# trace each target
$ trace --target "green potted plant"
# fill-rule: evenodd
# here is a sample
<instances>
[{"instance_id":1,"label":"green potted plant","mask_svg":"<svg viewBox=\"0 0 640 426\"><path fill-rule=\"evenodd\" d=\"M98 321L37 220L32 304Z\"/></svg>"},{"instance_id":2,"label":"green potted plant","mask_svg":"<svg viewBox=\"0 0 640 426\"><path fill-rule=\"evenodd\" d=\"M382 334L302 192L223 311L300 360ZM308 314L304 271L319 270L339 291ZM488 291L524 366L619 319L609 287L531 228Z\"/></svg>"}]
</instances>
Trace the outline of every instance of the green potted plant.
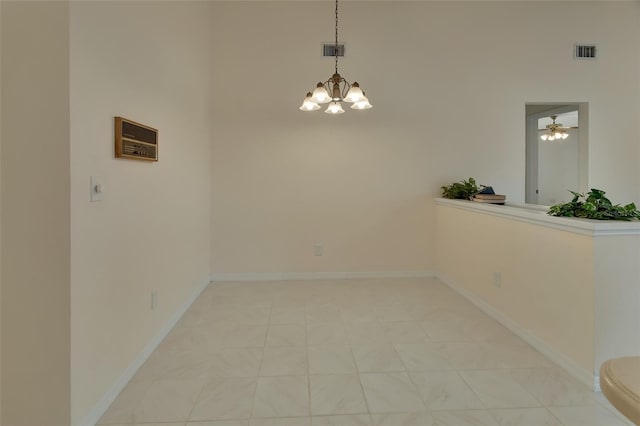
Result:
<instances>
[{"instance_id":1,"label":"green potted plant","mask_svg":"<svg viewBox=\"0 0 640 426\"><path fill-rule=\"evenodd\" d=\"M470 179L454 183L450 185L441 187L442 193L442 197L452 199L465 199L469 200L472 196L480 192L484 187L484 185L477 185L474 178L468 178Z\"/></svg>"},{"instance_id":2,"label":"green potted plant","mask_svg":"<svg viewBox=\"0 0 640 426\"><path fill-rule=\"evenodd\" d=\"M586 195L572 191L570 191L574 196L571 201L551 206L547 214L553 216L585 218L599 220L622 220L627 221L640 219L640 211L637 210L634 202L623 206L617 204L613 205L609 199L604 195L605 191L592 188Z\"/></svg>"}]
</instances>

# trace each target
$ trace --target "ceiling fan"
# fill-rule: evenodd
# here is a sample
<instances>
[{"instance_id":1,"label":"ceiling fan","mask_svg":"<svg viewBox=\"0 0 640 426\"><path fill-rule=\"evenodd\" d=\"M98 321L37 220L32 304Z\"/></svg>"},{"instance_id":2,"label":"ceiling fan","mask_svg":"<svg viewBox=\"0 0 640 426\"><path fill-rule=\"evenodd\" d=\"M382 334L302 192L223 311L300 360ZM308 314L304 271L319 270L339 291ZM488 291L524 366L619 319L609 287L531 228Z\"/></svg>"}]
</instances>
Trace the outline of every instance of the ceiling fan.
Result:
<instances>
[{"instance_id":1,"label":"ceiling fan","mask_svg":"<svg viewBox=\"0 0 640 426\"><path fill-rule=\"evenodd\" d=\"M546 131L539 137L544 141L564 140L569 137L567 130L574 128L578 128L577 126L565 127L560 123L556 123L557 115L551 115L552 123L547 125L542 129L537 129Z\"/></svg>"}]
</instances>

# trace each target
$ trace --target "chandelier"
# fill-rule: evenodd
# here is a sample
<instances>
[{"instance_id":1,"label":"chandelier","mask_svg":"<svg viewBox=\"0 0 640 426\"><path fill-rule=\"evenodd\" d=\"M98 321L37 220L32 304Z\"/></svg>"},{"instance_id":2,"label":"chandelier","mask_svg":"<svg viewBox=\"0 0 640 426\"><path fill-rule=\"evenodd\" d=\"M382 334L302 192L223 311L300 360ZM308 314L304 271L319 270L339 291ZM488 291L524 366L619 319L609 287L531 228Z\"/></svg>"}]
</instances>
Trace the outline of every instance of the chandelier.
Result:
<instances>
[{"instance_id":1,"label":"chandelier","mask_svg":"<svg viewBox=\"0 0 640 426\"><path fill-rule=\"evenodd\" d=\"M341 114L345 112L342 106L343 101L352 104L350 109L361 110L370 109L372 106L357 82L351 84L338 73L338 0L336 0L335 5L335 72L327 81L317 83L315 90L307 93L305 98L299 109L303 111L315 111L321 109L320 104L330 103L324 113L333 114Z\"/></svg>"},{"instance_id":2,"label":"chandelier","mask_svg":"<svg viewBox=\"0 0 640 426\"><path fill-rule=\"evenodd\" d=\"M561 123L556 123L557 116L555 115L550 116L553 122L550 124L546 125L546 131L539 137L544 141L548 141L561 140L568 139L569 135L566 130Z\"/></svg>"}]
</instances>

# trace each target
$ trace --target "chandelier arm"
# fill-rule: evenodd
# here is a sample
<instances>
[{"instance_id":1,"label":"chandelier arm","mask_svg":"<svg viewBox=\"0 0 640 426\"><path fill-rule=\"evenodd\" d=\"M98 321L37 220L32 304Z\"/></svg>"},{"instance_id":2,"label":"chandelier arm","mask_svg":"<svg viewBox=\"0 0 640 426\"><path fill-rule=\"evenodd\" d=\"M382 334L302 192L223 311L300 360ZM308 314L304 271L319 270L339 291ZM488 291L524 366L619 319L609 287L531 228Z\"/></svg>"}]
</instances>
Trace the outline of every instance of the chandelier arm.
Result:
<instances>
[{"instance_id":1,"label":"chandelier arm","mask_svg":"<svg viewBox=\"0 0 640 426\"><path fill-rule=\"evenodd\" d=\"M342 92L342 98L344 99L351 88L351 84L345 79L343 77L342 81L344 82L344 86Z\"/></svg>"}]
</instances>

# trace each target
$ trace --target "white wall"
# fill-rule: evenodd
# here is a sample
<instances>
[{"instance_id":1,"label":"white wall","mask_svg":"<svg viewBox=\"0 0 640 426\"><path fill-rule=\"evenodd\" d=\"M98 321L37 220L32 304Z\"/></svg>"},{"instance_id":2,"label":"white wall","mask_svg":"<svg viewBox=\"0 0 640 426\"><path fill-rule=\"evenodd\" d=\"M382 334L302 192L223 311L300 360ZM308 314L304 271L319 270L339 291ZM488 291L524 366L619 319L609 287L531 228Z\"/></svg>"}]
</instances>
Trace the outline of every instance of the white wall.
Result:
<instances>
[{"instance_id":1,"label":"white wall","mask_svg":"<svg viewBox=\"0 0 640 426\"><path fill-rule=\"evenodd\" d=\"M497 207L462 201L439 200L437 204L437 269L442 278L512 328L524 338L586 383L593 385L603 362L612 358L637 355L640 351L640 239L640 224L636 222L607 222L547 217L544 212L507 207ZM501 274L497 283L495 273Z\"/></svg>"},{"instance_id":2,"label":"white wall","mask_svg":"<svg viewBox=\"0 0 640 426\"><path fill-rule=\"evenodd\" d=\"M2 417L2 340L1 335L2 325L1 321L2 317L1 309L2 303L2 244L2 198L0 195L0 424ZM0 191L2 187L2 109L2 71L0 66ZM2 52L2 8L0 5L0 62L1 64Z\"/></svg>"},{"instance_id":3,"label":"white wall","mask_svg":"<svg viewBox=\"0 0 640 426\"><path fill-rule=\"evenodd\" d=\"M212 94L211 13L210 4L202 2L79 2L70 5L71 129L71 192L72 318L71 329L72 351L72 423L76 425L110 388L146 345L194 291L208 281L209 267L211 178L210 169L210 142L215 118L211 113ZM114 118L117 114L159 129L159 162L152 163L114 158ZM105 177L106 189L103 202L89 202L89 182L92 175ZM151 312L150 299L152 291L158 292L158 307Z\"/></svg>"},{"instance_id":4,"label":"white wall","mask_svg":"<svg viewBox=\"0 0 640 426\"><path fill-rule=\"evenodd\" d=\"M1 335L2 325L1 321L2 315L1 311L2 301L2 243L1 245L2 237L2 198L0 195L0 424L2 417L2 342ZM2 187L2 110L2 71L0 66L0 190ZM0 62L1 64L2 52L2 7L0 7Z\"/></svg>"},{"instance_id":5,"label":"white wall","mask_svg":"<svg viewBox=\"0 0 640 426\"><path fill-rule=\"evenodd\" d=\"M569 190L580 192L579 180L580 172L580 134L579 129L568 129L569 137L561 142L543 141L538 138L545 131L539 131L536 143L538 147L538 204L549 206L569 201L574 197Z\"/></svg>"},{"instance_id":6,"label":"white wall","mask_svg":"<svg viewBox=\"0 0 640 426\"><path fill-rule=\"evenodd\" d=\"M640 235L625 235L597 239L594 246L595 252L594 256L597 260L593 272L596 283L595 304L596 321L595 338L595 366L597 370L608 359L626 356L638 356L640 350Z\"/></svg>"},{"instance_id":7,"label":"white wall","mask_svg":"<svg viewBox=\"0 0 640 426\"><path fill-rule=\"evenodd\" d=\"M490 306L543 344L568 360L580 377L594 377L595 292L593 272L595 264L593 238L586 236L458 208L438 205L437 209L437 271L449 282L465 290ZM495 285L495 273L501 273L500 287Z\"/></svg>"},{"instance_id":8,"label":"white wall","mask_svg":"<svg viewBox=\"0 0 640 426\"><path fill-rule=\"evenodd\" d=\"M626 202L640 199L638 168L639 63L636 44L639 29L638 2L554 2L552 14L545 2L341 2L340 37L347 44L347 55L339 64L345 78L359 80L375 108L361 113L349 110L339 117L296 110L306 92L332 74L333 60L320 57L320 44L333 38L333 7L327 2L223 2L214 4L213 24L216 36L211 47L216 54L215 109L216 133L212 153L213 189L211 271L219 273L405 270L434 269L434 211L428 200L439 193L439 186L472 176L516 202L524 202L525 172L525 103L589 102L589 185L605 189L613 201ZM573 44L579 42L597 42L600 57L595 61L574 61ZM324 243L325 256L313 257L313 243Z\"/></svg>"},{"instance_id":9,"label":"white wall","mask_svg":"<svg viewBox=\"0 0 640 426\"><path fill-rule=\"evenodd\" d=\"M1 164L1 194L2 212L1 225L2 285L1 316L2 424L7 426L68 425L70 417L70 295L69 88L69 60L68 5L64 2L1 2L2 24Z\"/></svg>"}]
</instances>

